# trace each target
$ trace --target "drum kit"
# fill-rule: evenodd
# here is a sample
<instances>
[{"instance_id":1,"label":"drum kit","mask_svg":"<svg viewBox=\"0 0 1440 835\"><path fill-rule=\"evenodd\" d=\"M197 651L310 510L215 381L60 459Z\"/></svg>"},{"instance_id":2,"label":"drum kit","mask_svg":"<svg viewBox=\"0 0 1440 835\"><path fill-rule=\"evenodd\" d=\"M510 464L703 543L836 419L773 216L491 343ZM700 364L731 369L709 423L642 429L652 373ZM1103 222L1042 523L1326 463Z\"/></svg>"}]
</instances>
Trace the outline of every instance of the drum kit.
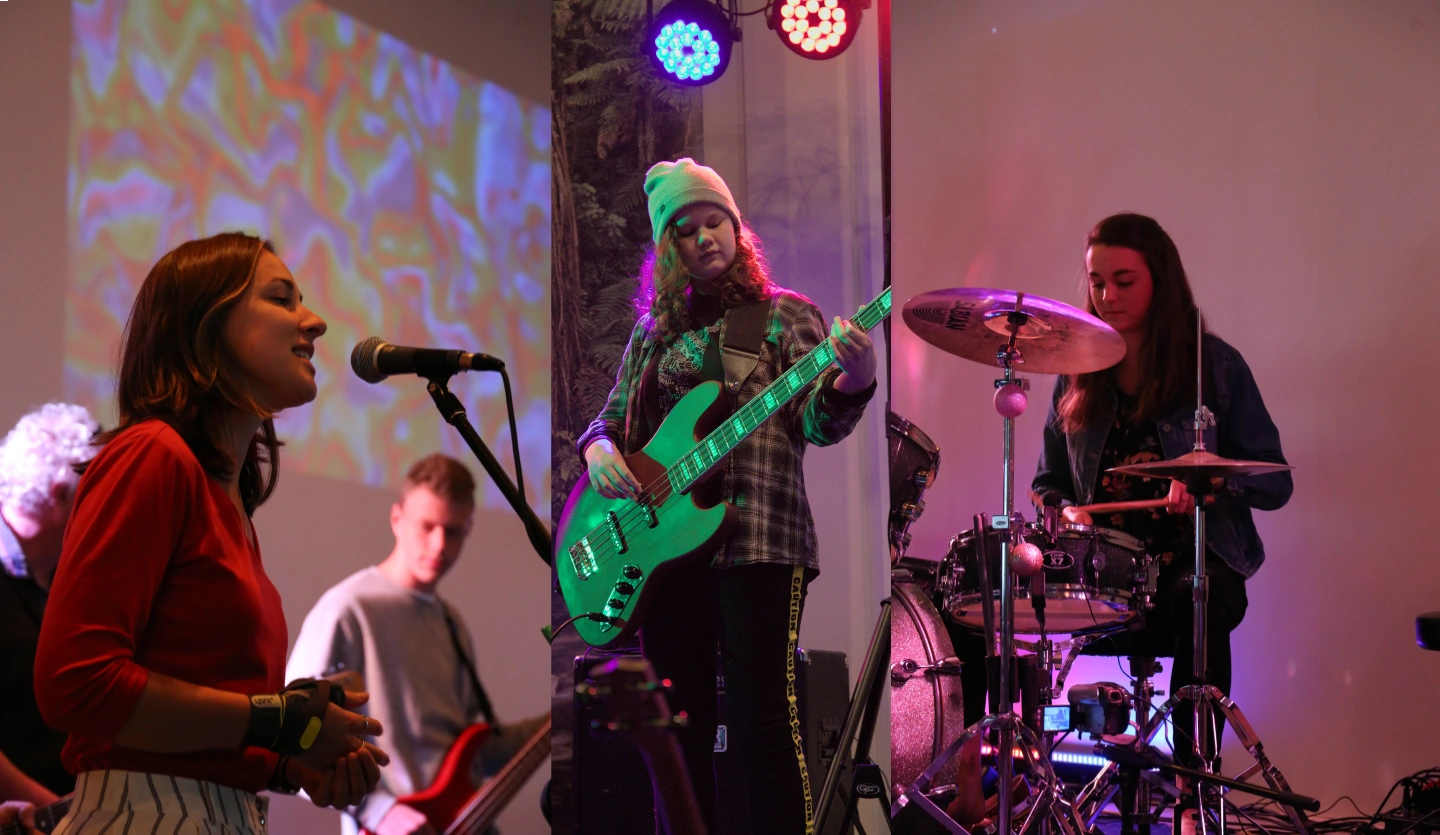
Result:
<instances>
[{"instance_id":1,"label":"drum kit","mask_svg":"<svg viewBox=\"0 0 1440 835\"><path fill-rule=\"evenodd\" d=\"M925 508L922 496L938 475L939 449L919 428L889 413L892 579L891 676L893 821L930 819L944 831L966 835L971 831L947 814L946 805L963 779L957 753L977 735L989 742L999 779L991 832L1089 833L1119 792L1123 831L1144 833L1172 801L1192 798L1197 832L1226 831L1225 793L1234 790L1279 801L1300 833L1315 832L1304 812L1320 808L1315 800L1292 793L1235 703L1206 679L1205 501L1218 480L1290 469L1271 462L1227 460L1205 450L1202 432L1215 422L1202 400L1198 357L1194 451L1175 459L1114 468L1115 473L1184 482L1195 502L1194 685L1182 688L1151 715L1153 658L1131 658L1135 679L1132 693L1107 683L1071 687L1068 711L1052 709L1077 653L1088 643L1142 626L1156 588L1157 567L1139 540L1115 529L1063 523L1057 502L1047 501L1037 522L1028 523L1014 507L1014 423L1027 406L1028 383L1017 371L1077 375L1106 369L1123 360L1126 348L1121 335L1097 318L1061 302L1005 290L955 287L910 298L902 310L905 324L925 341L947 353L1000 369L992 402L1003 420L1003 512L975 515L973 527L954 537L948 554L939 562L907 556L911 525ZM1050 755L1058 734L1074 729L1089 730L1108 764L1083 787L1067 787L1056 776ZM961 664L950 635L969 634L984 639L991 713L964 728ZM1183 729L1190 741L1189 769L1150 746L1181 699L1194 702L1195 728ZM1216 714L1228 720L1253 762L1233 779L1221 776L1211 728ZM1088 507L1106 513L1161 506L1164 500ZM1017 798L1018 785L1028 785L1028 795ZM1015 780L1017 764L1029 783ZM1266 786L1247 781L1258 774Z\"/></svg>"}]
</instances>

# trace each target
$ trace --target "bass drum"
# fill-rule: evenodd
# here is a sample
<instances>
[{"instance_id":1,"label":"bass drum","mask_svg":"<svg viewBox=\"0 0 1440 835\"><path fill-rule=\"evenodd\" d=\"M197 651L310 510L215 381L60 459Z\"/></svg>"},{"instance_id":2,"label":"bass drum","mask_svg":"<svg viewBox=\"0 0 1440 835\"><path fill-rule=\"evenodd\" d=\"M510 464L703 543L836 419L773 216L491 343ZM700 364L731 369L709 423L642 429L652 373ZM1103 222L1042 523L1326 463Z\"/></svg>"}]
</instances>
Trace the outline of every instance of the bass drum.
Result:
<instances>
[{"instance_id":1,"label":"bass drum","mask_svg":"<svg viewBox=\"0 0 1440 835\"><path fill-rule=\"evenodd\" d=\"M964 732L964 708L958 662L942 618L923 587L906 571L892 573L891 674L891 774L895 797L922 774L947 745ZM961 757L957 756L935 777L934 786L955 785Z\"/></svg>"}]
</instances>

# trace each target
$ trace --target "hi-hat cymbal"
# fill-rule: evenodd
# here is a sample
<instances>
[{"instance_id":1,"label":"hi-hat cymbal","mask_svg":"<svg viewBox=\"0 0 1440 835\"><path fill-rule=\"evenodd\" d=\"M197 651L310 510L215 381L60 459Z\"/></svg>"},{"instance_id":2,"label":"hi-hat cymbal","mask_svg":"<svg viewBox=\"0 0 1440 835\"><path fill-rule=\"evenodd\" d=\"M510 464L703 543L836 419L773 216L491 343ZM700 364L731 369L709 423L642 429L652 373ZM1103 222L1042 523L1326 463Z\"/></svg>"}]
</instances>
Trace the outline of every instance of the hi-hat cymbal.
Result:
<instances>
[{"instance_id":1,"label":"hi-hat cymbal","mask_svg":"<svg viewBox=\"0 0 1440 835\"><path fill-rule=\"evenodd\" d=\"M1142 477L1183 480L1194 479L1229 478L1270 473L1293 469L1292 466L1270 462L1235 460L1226 459L1208 452L1191 452L1174 459L1122 466L1109 469L1108 472Z\"/></svg>"},{"instance_id":2,"label":"hi-hat cymbal","mask_svg":"<svg viewBox=\"0 0 1440 835\"><path fill-rule=\"evenodd\" d=\"M1126 350L1122 337L1103 321L1079 309L1042 297L1005 290L963 287L931 291L911 298L902 308L906 325L924 340L949 353L990 366L1001 366L996 354L1009 343L1010 334L1007 314L1016 310L1017 294L1025 321L1020 327L1015 345L1022 361L1016 370L1056 374L1077 374L1102 370L1122 361Z\"/></svg>"}]
</instances>

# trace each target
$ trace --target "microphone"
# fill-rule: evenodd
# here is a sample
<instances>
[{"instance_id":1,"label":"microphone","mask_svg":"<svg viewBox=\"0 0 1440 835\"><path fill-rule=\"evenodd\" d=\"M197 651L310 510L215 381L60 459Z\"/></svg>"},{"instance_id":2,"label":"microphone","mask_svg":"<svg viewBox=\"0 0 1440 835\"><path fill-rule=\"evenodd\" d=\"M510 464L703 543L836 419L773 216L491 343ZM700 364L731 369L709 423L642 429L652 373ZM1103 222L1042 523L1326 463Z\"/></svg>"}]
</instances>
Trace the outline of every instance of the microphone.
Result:
<instances>
[{"instance_id":1,"label":"microphone","mask_svg":"<svg viewBox=\"0 0 1440 835\"><path fill-rule=\"evenodd\" d=\"M406 347L390 345L378 337L372 336L357 344L352 351L351 366L355 374L368 383L378 383L392 375L413 374L421 376L448 375L463 371L501 371L504 367L504 362L487 354L443 349Z\"/></svg>"}]
</instances>

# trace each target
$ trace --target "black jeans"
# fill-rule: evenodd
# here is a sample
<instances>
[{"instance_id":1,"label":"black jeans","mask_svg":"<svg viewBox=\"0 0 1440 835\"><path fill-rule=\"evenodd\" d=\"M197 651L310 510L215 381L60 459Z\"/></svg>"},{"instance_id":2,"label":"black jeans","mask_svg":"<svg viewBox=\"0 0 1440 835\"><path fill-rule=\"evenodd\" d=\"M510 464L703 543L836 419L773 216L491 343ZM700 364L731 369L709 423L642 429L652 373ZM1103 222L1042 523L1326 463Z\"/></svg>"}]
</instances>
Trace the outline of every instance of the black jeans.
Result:
<instances>
[{"instance_id":1,"label":"black jeans","mask_svg":"<svg viewBox=\"0 0 1440 835\"><path fill-rule=\"evenodd\" d=\"M718 717L715 664L717 645L723 656L729 738L740 751L755 833L803 833L813 794L803 767L798 724L794 725L787 690L808 579L789 565L755 564L715 570L702 563L684 567L664 581L639 633L643 652L661 678L669 678L673 686L669 699L672 710L689 713L689 726L675 732L692 779L702 816L711 832L715 832L716 788L713 755Z\"/></svg>"},{"instance_id":2,"label":"black jeans","mask_svg":"<svg viewBox=\"0 0 1440 835\"><path fill-rule=\"evenodd\" d=\"M1168 694L1195 682L1193 671L1193 550L1189 560L1180 557L1160 567L1153 609L1146 614L1143 628L1124 631L1097 641L1082 650L1083 655L1172 657ZM1210 683L1229 695L1233 676L1230 634L1241 623L1249 605L1243 576L1213 556L1205 564L1210 589L1207 616L1207 655ZM956 652L963 664L961 676L967 726L985 715L986 685L984 636L950 624L949 629ZM1175 732L1172 743L1180 759L1187 760L1195 713L1192 701L1179 702L1172 716ZM1223 719L1217 716L1219 730L1223 732Z\"/></svg>"}]
</instances>

